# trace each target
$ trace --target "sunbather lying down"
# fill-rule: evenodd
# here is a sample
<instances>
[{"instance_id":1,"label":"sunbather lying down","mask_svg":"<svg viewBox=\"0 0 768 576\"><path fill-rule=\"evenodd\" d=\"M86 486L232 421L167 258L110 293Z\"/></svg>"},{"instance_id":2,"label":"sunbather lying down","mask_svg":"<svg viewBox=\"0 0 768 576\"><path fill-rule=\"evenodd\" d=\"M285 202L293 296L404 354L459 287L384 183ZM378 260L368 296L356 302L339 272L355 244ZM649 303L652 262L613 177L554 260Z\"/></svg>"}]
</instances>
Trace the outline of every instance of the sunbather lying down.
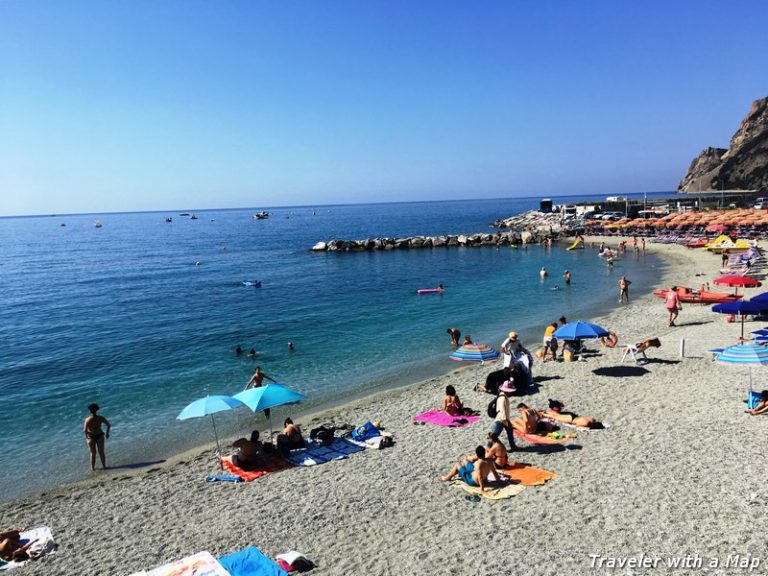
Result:
<instances>
[{"instance_id":1,"label":"sunbather lying down","mask_svg":"<svg viewBox=\"0 0 768 576\"><path fill-rule=\"evenodd\" d=\"M28 552L29 547L36 541L30 541L22 544L19 529L14 529L3 532L0 532L0 558L6 561L14 561L19 562L27 560L31 557Z\"/></svg>"},{"instance_id":2,"label":"sunbather lying down","mask_svg":"<svg viewBox=\"0 0 768 576\"><path fill-rule=\"evenodd\" d=\"M636 347L636 351L639 352L643 351L651 347L660 347L661 345L659 338L651 338L653 339L648 339L639 343Z\"/></svg>"},{"instance_id":3,"label":"sunbather lying down","mask_svg":"<svg viewBox=\"0 0 768 576\"><path fill-rule=\"evenodd\" d=\"M605 427L603 424L592 417L586 416L580 416L572 412L564 411L564 404L557 400L549 399L549 408L545 410L540 411L541 416L552 420L586 428L595 429L601 429Z\"/></svg>"}]
</instances>

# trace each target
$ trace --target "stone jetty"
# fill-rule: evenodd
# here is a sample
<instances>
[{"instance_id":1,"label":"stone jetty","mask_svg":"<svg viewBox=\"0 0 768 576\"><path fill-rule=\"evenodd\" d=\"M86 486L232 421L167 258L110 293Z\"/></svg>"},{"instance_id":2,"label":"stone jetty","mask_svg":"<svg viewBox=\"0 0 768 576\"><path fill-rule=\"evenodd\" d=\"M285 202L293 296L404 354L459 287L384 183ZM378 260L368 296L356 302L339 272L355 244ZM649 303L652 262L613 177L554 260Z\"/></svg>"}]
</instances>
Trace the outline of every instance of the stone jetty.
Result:
<instances>
[{"instance_id":1,"label":"stone jetty","mask_svg":"<svg viewBox=\"0 0 768 576\"><path fill-rule=\"evenodd\" d=\"M336 239L325 242L318 242L310 250L317 252L355 252L427 248L501 246L534 243L538 243L551 238L556 240L566 229L580 222L573 216L563 216L559 213L544 213L537 211L530 211L517 216L496 221L492 224L495 228L507 230L490 233L482 233L436 236L420 236L401 238L371 238L360 240L350 240Z\"/></svg>"}]
</instances>

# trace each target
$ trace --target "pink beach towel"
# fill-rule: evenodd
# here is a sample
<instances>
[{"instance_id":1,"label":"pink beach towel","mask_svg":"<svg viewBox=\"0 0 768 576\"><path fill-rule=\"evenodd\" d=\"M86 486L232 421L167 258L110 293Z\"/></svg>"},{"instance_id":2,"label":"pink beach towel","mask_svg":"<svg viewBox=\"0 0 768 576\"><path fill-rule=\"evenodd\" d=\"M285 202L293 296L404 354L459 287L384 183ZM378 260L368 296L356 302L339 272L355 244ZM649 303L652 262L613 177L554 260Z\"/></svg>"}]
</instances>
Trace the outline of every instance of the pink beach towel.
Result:
<instances>
[{"instance_id":1,"label":"pink beach towel","mask_svg":"<svg viewBox=\"0 0 768 576\"><path fill-rule=\"evenodd\" d=\"M413 417L413 420L419 422L423 422L440 426L453 427L460 427L472 424L478 421L481 417L477 416L454 416L450 415L445 412L435 409L433 409Z\"/></svg>"},{"instance_id":2,"label":"pink beach towel","mask_svg":"<svg viewBox=\"0 0 768 576\"><path fill-rule=\"evenodd\" d=\"M563 444L571 440L573 438L566 437L557 439L544 435L523 433L516 430L514 432L515 437L520 438L531 444L544 445Z\"/></svg>"}]
</instances>

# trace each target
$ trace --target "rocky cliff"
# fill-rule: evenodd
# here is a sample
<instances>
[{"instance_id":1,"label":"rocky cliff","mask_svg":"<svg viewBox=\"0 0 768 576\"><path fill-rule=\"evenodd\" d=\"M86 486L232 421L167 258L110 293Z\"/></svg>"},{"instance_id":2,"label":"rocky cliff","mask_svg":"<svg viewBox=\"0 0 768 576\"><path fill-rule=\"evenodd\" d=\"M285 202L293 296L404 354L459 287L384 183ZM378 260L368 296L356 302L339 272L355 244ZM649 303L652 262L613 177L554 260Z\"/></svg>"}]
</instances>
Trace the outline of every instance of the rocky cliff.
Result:
<instances>
[{"instance_id":1,"label":"rocky cliff","mask_svg":"<svg viewBox=\"0 0 768 576\"><path fill-rule=\"evenodd\" d=\"M732 138L728 149L707 147L691 164L686 175L678 186L678 192L693 192L713 190L757 190L768 189L768 97L754 101L748 114Z\"/></svg>"}]
</instances>

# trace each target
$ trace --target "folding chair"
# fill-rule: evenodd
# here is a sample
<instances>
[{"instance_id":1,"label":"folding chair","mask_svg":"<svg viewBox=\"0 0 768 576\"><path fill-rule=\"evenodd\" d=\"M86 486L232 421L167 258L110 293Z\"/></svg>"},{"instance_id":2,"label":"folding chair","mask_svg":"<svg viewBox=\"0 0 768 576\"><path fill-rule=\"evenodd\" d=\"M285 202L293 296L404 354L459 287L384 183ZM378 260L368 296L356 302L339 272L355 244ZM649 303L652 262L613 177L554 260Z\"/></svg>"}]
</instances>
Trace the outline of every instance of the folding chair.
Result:
<instances>
[{"instance_id":1,"label":"folding chair","mask_svg":"<svg viewBox=\"0 0 768 576\"><path fill-rule=\"evenodd\" d=\"M624 353L621 362L623 363L627 356L630 354L637 364L641 362L637 355L642 355L643 362L648 362L648 358L645 352L649 347L660 347L662 342L657 338L653 338L634 344L629 344L624 347Z\"/></svg>"}]
</instances>

